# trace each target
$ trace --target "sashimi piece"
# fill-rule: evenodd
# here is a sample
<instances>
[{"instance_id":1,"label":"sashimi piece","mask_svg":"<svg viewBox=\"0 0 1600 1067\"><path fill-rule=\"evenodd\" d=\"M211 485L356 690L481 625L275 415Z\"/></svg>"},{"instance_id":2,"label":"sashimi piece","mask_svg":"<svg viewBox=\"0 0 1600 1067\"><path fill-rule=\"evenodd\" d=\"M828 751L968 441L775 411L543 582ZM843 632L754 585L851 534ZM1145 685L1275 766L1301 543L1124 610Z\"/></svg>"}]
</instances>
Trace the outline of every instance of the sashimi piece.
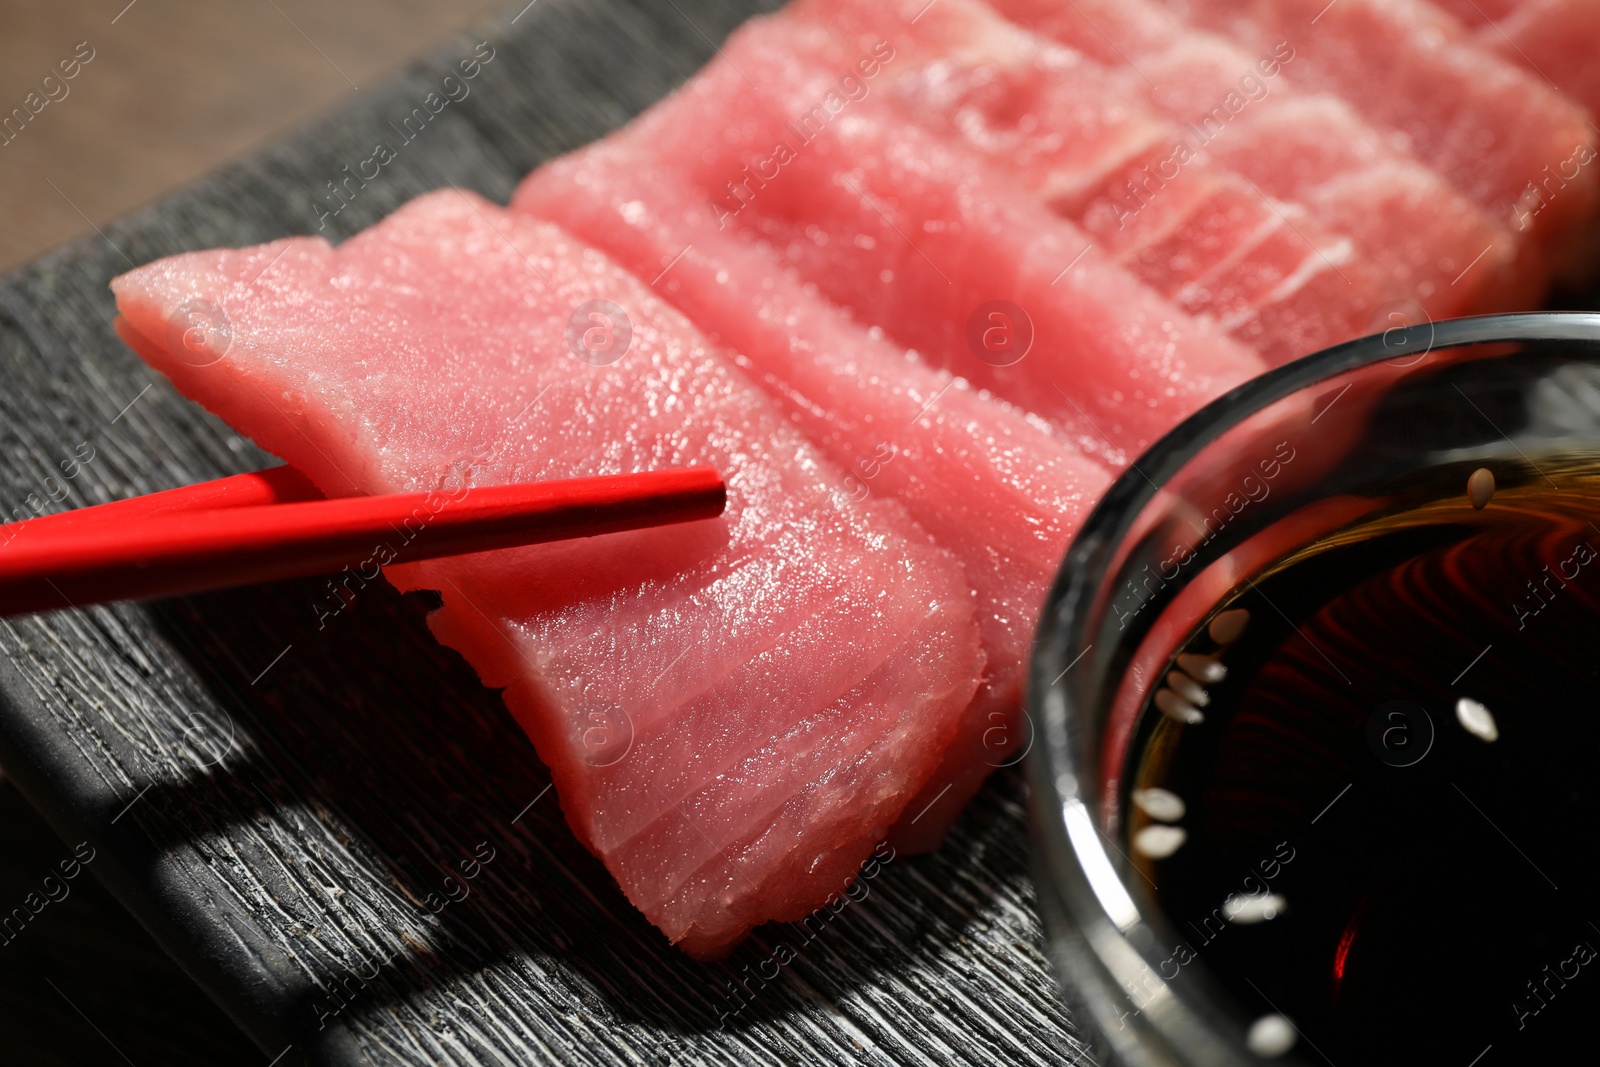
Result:
<instances>
[{"instance_id":1,"label":"sashimi piece","mask_svg":"<svg viewBox=\"0 0 1600 1067\"><path fill-rule=\"evenodd\" d=\"M806 52L834 68L847 69L856 56L869 55L879 46L891 48L894 58L875 75L884 86L874 91L897 100L910 118L1005 164L1003 168L1070 218L1080 218L1089 203L1138 173L1140 166L1171 150L1178 131L1136 94L1126 93L1119 77L1094 59L1000 18L983 0L943 0L934 6L909 0L794 0L781 14Z\"/></svg>"},{"instance_id":2,"label":"sashimi piece","mask_svg":"<svg viewBox=\"0 0 1600 1067\"><path fill-rule=\"evenodd\" d=\"M840 66L881 38L895 42L896 64L884 76L907 115L944 137L961 141L1013 172L1143 281L1196 315L1211 316L1236 335L1266 341L1262 351L1275 363L1360 335L1384 299L1378 272L1349 240L1292 203L1280 203L1187 143L1187 134L1126 88L1118 72L1005 21L979 0L946 0L932 9L917 0L797 0L784 15L825 29L838 42L831 59ZM1096 147L1108 141L1124 151L1114 158Z\"/></svg>"},{"instance_id":3,"label":"sashimi piece","mask_svg":"<svg viewBox=\"0 0 1600 1067\"><path fill-rule=\"evenodd\" d=\"M1500 4L1467 5L1469 12L1482 16L1473 38L1482 46L1550 81L1589 110L1591 116L1600 114L1600 64L1595 63L1595 47L1600 38L1600 4L1593 0L1502 0ZM1451 4L1451 9L1460 16L1462 4Z\"/></svg>"},{"instance_id":4,"label":"sashimi piece","mask_svg":"<svg viewBox=\"0 0 1600 1067\"><path fill-rule=\"evenodd\" d=\"M547 218L608 253L641 278L655 278L656 288L718 342L737 352L799 427L851 476L852 493L899 499L936 542L957 555L974 590L989 670L964 720L965 727L893 840L898 849L916 851L932 848L992 769L1013 759L1029 734L1019 715L1022 677L1045 594L1074 532L1111 480L1104 468L1054 439L1045 426L949 375L932 370L878 333L870 333L781 267L774 251L718 223L713 208L672 173L668 160L673 147L630 128L536 170L519 188L512 209Z\"/></svg>"},{"instance_id":5,"label":"sashimi piece","mask_svg":"<svg viewBox=\"0 0 1600 1067\"><path fill-rule=\"evenodd\" d=\"M1539 0L1432 0L1437 6L1453 15L1468 26L1475 26L1502 19L1523 8L1541 5Z\"/></svg>"},{"instance_id":6,"label":"sashimi piece","mask_svg":"<svg viewBox=\"0 0 1600 1067\"><path fill-rule=\"evenodd\" d=\"M1432 318L1490 310L1515 310L1535 303L1549 280L1550 267L1541 245L1518 235L1409 153L1400 150L1336 96L1307 90L1296 81L1299 54L1288 40L1259 55L1194 28L1150 0L1085 0L1068 6L1042 0L992 0L1001 12L1030 28L1109 62L1122 64L1122 91L1142 97L1183 126L1189 146L1202 149L1274 198L1299 203L1327 229L1350 237L1363 261L1376 275L1382 306L1412 303Z\"/></svg>"},{"instance_id":7,"label":"sashimi piece","mask_svg":"<svg viewBox=\"0 0 1600 1067\"><path fill-rule=\"evenodd\" d=\"M1089 204L1079 223L1129 270L1191 314L1212 318L1233 337L1253 346L1274 365L1361 335L1376 310L1385 301L1385 273L1352 239L1298 202L1273 196L1204 153L1184 154L1182 166L1176 165L1173 146L1183 143L1176 137L1159 158L1151 159Z\"/></svg>"},{"instance_id":8,"label":"sashimi piece","mask_svg":"<svg viewBox=\"0 0 1600 1067\"><path fill-rule=\"evenodd\" d=\"M715 205L719 224L761 235L807 279L869 326L878 326L928 359L1048 419L1081 446L1120 467L1191 411L1264 368L1258 356L1170 304L1095 253L1086 236L977 156L906 123L892 106L868 93L841 91L838 75L816 61L798 27L778 17L754 20L732 37L718 60L633 125L633 136L696 149L671 155L667 162ZM751 94L740 70L761 70L761 93ZM797 115L815 123L803 137Z\"/></svg>"},{"instance_id":9,"label":"sashimi piece","mask_svg":"<svg viewBox=\"0 0 1600 1067\"><path fill-rule=\"evenodd\" d=\"M1141 186L1094 202L1083 221L1089 234L1112 248L1132 245L1117 256L1139 277L1192 314L1213 319L1232 336L1254 348L1274 366L1364 334L1385 299L1385 273L1361 255L1351 238L1323 227L1301 205L1273 199L1234 174L1195 158L1170 183Z\"/></svg>"},{"instance_id":10,"label":"sashimi piece","mask_svg":"<svg viewBox=\"0 0 1600 1067\"><path fill-rule=\"evenodd\" d=\"M1274 82L1258 76L1241 80L1240 70L1252 70L1251 56L1214 38L1189 33L1158 54L1140 56L1140 69L1160 87L1148 94L1170 114L1181 118L1217 159L1240 172L1270 195L1303 204L1323 224L1351 236L1380 277L1385 300L1415 299L1435 319L1483 309L1514 310L1504 302L1507 286L1517 282L1525 295L1514 302L1519 306L1535 302L1548 280L1548 266L1536 242L1517 240L1512 231L1427 167L1400 151L1340 99L1327 93L1297 92L1292 61L1280 65ZM1143 80L1125 76L1130 89L1137 90ZM1241 83L1256 95L1241 95Z\"/></svg>"},{"instance_id":11,"label":"sashimi piece","mask_svg":"<svg viewBox=\"0 0 1600 1067\"><path fill-rule=\"evenodd\" d=\"M986 156L1004 160L1006 170L1069 217L1077 217L1089 200L1151 155L1169 149L1173 140L1172 125L1135 95L1130 97L1105 67L1080 53L1002 20L980 0L944 0L933 6L906 0L794 0L779 17L807 25L793 29L806 40L806 48L842 70L883 42L893 49L893 60L881 65L877 92L899 100L914 119L964 141Z\"/></svg>"},{"instance_id":12,"label":"sashimi piece","mask_svg":"<svg viewBox=\"0 0 1600 1067\"><path fill-rule=\"evenodd\" d=\"M1161 0L1169 9L1258 51L1269 51L1280 41L1291 42L1296 52L1292 74L1295 82L1341 95L1372 123L1403 136L1415 153L1507 226L1525 222L1538 239L1556 243L1592 218L1600 193L1600 181L1590 168L1560 182L1559 192L1536 217L1519 210L1531 188L1542 188L1552 172L1579 153L1593 156L1596 135L1584 111L1543 79L1475 45L1460 23L1424 0L1344 0L1330 5L1321 0Z\"/></svg>"},{"instance_id":13,"label":"sashimi piece","mask_svg":"<svg viewBox=\"0 0 1600 1067\"><path fill-rule=\"evenodd\" d=\"M1207 161L1191 160L1184 170L1161 170L1160 161L1152 159L1120 181L1101 191L1078 223L1122 262L1132 262L1134 272L1159 291L1170 294L1251 249L1283 228L1284 220L1263 197L1253 195L1236 177ZM1313 251L1302 243L1294 262Z\"/></svg>"},{"instance_id":14,"label":"sashimi piece","mask_svg":"<svg viewBox=\"0 0 1600 1067\"><path fill-rule=\"evenodd\" d=\"M684 318L611 261L549 224L518 216L462 192L426 195L337 249L314 237L169 258L116 279L121 334L175 385L337 494L433 489L442 508L473 486L705 463L719 467L730 486L726 515L712 522L386 568L400 589L438 589L444 602L429 625L498 689L549 767L567 820L651 921L694 956L716 956L765 920L801 918L840 892L936 770L984 671L972 596L959 567L891 500L850 501L838 471Z\"/></svg>"},{"instance_id":15,"label":"sashimi piece","mask_svg":"<svg viewBox=\"0 0 1600 1067\"><path fill-rule=\"evenodd\" d=\"M1171 46L1186 25L1161 5L1161 0L1074 0L1070 4L1055 0L986 0L999 14L1020 26L1065 44L1111 66L1128 65L1137 70L1142 58L1159 54Z\"/></svg>"},{"instance_id":16,"label":"sashimi piece","mask_svg":"<svg viewBox=\"0 0 1600 1067\"><path fill-rule=\"evenodd\" d=\"M1385 274L1359 254L1351 238L1323 228L1298 204L1273 200L1229 172L1218 172L1195 160L1177 181L1153 189L1147 199L1107 198L1092 204L1084 223L1089 234L1112 248L1140 231L1157 230L1158 237L1145 237L1118 256L1136 275L1170 297L1187 312L1212 319L1236 339L1252 346L1274 366L1370 332L1370 324L1385 300ZM1173 216L1164 233L1158 229Z\"/></svg>"},{"instance_id":17,"label":"sashimi piece","mask_svg":"<svg viewBox=\"0 0 1600 1067\"><path fill-rule=\"evenodd\" d=\"M1270 364L1279 365L1339 343L1372 333L1372 319L1381 313L1377 278L1368 266L1348 256L1349 241L1342 246L1332 246L1299 260L1301 273L1282 277L1276 273L1263 276L1249 263L1239 264L1194 287L1179 304L1187 310L1239 307L1232 318L1223 320L1233 337L1255 348ZM1330 295L1346 289L1354 295L1343 301ZM1251 295L1266 289L1264 298Z\"/></svg>"},{"instance_id":18,"label":"sashimi piece","mask_svg":"<svg viewBox=\"0 0 1600 1067\"><path fill-rule=\"evenodd\" d=\"M833 42L832 61L844 70L882 41L893 48L894 60L881 66L885 92L903 102L919 121L937 121L986 155L1005 159L1007 170L1069 216L1077 214L1092 195L1148 155L1171 147L1171 124L1137 97L1127 96L1103 66L1080 53L1017 27L996 15L980 0L943 0L937 5L871 0L795 0L781 17L825 28L826 34L807 33L809 47L824 49Z\"/></svg>"}]
</instances>

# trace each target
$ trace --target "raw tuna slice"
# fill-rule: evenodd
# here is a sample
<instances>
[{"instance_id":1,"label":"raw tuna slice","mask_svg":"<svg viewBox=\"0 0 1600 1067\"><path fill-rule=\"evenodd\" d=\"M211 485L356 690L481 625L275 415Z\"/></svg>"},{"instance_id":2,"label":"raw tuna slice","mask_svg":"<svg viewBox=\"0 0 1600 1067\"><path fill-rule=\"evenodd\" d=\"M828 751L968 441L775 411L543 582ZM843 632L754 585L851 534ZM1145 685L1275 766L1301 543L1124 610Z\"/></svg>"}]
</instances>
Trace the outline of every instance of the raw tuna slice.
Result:
<instances>
[{"instance_id":1,"label":"raw tuna slice","mask_svg":"<svg viewBox=\"0 0 1600 1067\"><path fill-rule=\"evenodd\" d=\"M1174 138L1171 124L1136 96L1128 96L1108 69L1078 52L1029 32L997 16L982 0L944 0L931 7L906 0L795 0L782 15L827 31L797 30L834 68L847 69L882 42L893 48L893 60L882 65L880 92L905 103L911 116L971 145L984 155L1004 160L1006 169L1069 217L1077 217L1092 198L1152 155L1169 149Z\"/></svg>"},{"instance_id":2,"label":"raw tuna slice","mask_svg":"<svg viewBox=\"0 0 1600 1067\"><path fill-rule=\"evenodd\" d=\"M1170 181L1161 182L1157 161L1119 190L1093 203L1082 222L1089 234L1113 249L1132 243L1119 257L1135 274L1194 315L1212 318L1235 338L1254 347L1269 363L1279 364L1363 334L1384 299L1381 271L1361 256L1351 238L1325 229L1299 204L1275 200L1235 174L1197 156Z\"/></svg>"},{"instance_id":3,"label":"raw tuna slice","mask_svg":"<svg viewBox=\"0 0 1600 1067\"><path fill-rule=\"evenodd\" d=\"M1433 0L1437 6L1455 16L1466 25L1475 27L1499 21L1522 9L1544 5L1535 0Z\"/></svg>"},{"instance_id":4,"label":"raw tuna slice","mask_svg":"<svg viewBox=\"0 0 1600 1067\"><path fill-rule=\"evenodd\" d=\"M838 71L815 61L799 25L779 17L752 21L730 40L721 58L634 125L635 138L696 148L668 159L714 206L719 224L762 235L806 278L870 326L879 326L929 359L1052 421L1078 444L1120 467L1186 414L1264 368L1259 357L1176 308L1096 253L1086 236L974 154L907 124L861 71L869 66L880 77L893 58ZM761 92L751 93L741 70L761 71Z\"/></svg>"},{"instance_id":5,"label":"raw tuna slice","mask_svg":"<svg viewBox=\"0 0 1600 1067\"><path fill-rule=\"evenodd\" d=\"M913 851L932 848L992 768L1015 759L1030 733L1020 719L1021 680L1044 597L1072 534L1111 480L1105 469L1055 440L1044 426L945 373L936 372L878 334L870 333L779 266L777 253L731 229L719 229L713 208L674 177L668 164L669 146L629 129L535 171L519 189L512 208L556 221L646 279L719 342L736 351L811 440L849 473L848 490L853 496L886 495L902 501L921 526L958 557L975 592L989 672L925 798L910 803L895 846Z\"/></svg>"},{"instance_id":6,"label":"raw tuna slice","mask_svg":"<svg viewBox=\"0 0 1600 1067\"><path fill-rule=\"evenodd\" d=\"M1306 90L1295 81L1297 53L1290 43L1258 56L1216 36L1199 32L1150 0L1083 0L1070 6L1039 0L992 0L997 8L1026 26L1110 63L1121 63L1122 91L1144 98L1183 127L1189 146L1200 147L1273 198L1301 204L1324 226L1353 240L1361 261L1377 273L1381 314L1410 303L1432 318L1528 306L1542 294L1550 269L1540 245L1522 239L1422 162L1400 150L1336 96Z\"/></svg>"},{"instance_id":7,"label":"raw tuna slice","mask_svg":"<svg viewBox=\"0 0 1600 1067\"><path fill-rule=\"evenodd\" d=\"M1445 6L1475 28L1474 38L1481 46L1548 79L1592 113L1600 113L1600 65L1595 62L1595 48L1600 39L1600 4L1593 0L1503 0L1499 3L1476 5L1459 0Z\"/></svg>"},{"instance_id":8,"label":"raw tuna slice","mask_svg":"<svg viewBox=\"0 0 1600 1067\"><path fill-rule=\"evenodd\" d=\"M1172 125L1137 97L1127 96L1104 66L1076 51L1025 30L997 16L982 0L953 0L933 6L895 0L795 0L782 16L825 28L829 34L807 34L819 49L835 44L830 60L844 70L883 41L893 49L894 59L883 66L884 91L908 104L915 118L935 121L985 154L1004 159L1009 170L1070 217L1078 213L1097 191L1151 154L1171 147Z\"/></svg>"},{"instance_id":9,"label":"raw tuna slice","mask_svg":"<svg viewBox=\"0 0 1600 1067\"><path fill-rule=\"evenodd\" d=\"M253 249L190 254L150 264L115 281L123 336L180 388L336 493L438 489L442 506L469 486L703 463L717 464L730 484L727 514L714 522L388 568L397 586L440 590L444 605L429 622L503 696L549 766L568 821L649 919L692 955L715 956L763 921L801 918L838 893L935 772L984 671L976 617L960 568L890 500L849 501L838 471L677 312L609 260L556 228L452 191L425 196L336 250L319 239L292 239Z\"/></svg>"},{"instance_id":10,"label":"raw tuna slice","mask_svg":"<svg viewBox=\"0 0 1600 1067\"><path fill-rule=\"evenodd\" d=\"M1405 137L1415 152L1505 225L1524 225L1541 240L1557 241L1591 218L1600 195L1600 181L1591 168L1581 169L1570 180L1555 172L1579 154L1593 158L1596 135L1584 110L1558 92L1549 82L1475 45L1460 23L1424 0L1291 0L1162 0L1168 8L1264 54L1285 40L1295 48L1294 81L1341 95L1370 121ZM1536 214L1526 210L1527 198L1541 189L1549 193L1548 203Z\"/></svg>"},{"instance_id":11,"label":"raw tuna slice","mask_svg":"<svg viewBox=\"0 0 1600 1067\"><path fill-rule=\"evenodd\" d=\"M1271 80L1260 75L1260 60L1219 40L1190 32L1158 55L1141 55L1139 68L1160 87L1148 96L1187 127L1219 161L1235 169L1271 195L1304 204L1321 223L1351 236L1381 277L1385 300L1415 300L1437 319L1484 309L1509 310L1506 286L1519 282L1525 295L1514 303L1533 303L1548 281L1548 265L1536 241L1518 241L1511 230L1428 167L1394 148L1386 136L1359 117L1343 100L1326 93L1296 91L1292 58L1282 64L1275 53L1268 62L1280 72ZM1138 79L1124 75L1130 90L1141 88Z\"/></svg>"},{"instance_id":12,"label":"raw tuna slice","mask_svg":"<svg viewBox=\"0 0 1600 1067\"><path fill-rule=\"evenodd\" d=\"M1054 0L986 0L998 13L1020 26L1073 47L1109 65L1127 64L1137 69L1142 58L1159 54L1172 45L1175 39L1174 27L1185 28L1185 24L1161 5L1160 0L1076 0L1067 5ZM1186 27L1192 33L1199 33L1192 27Z\"/></svg>"},{"instance_id":13,"label":"raw tuna slice","mask_svg":"<svg viewBox=\"0 0 1600 1067\"><path fill-rule=\"evenodd\" d=\"M837 40L832 62L843 65L881 39L894 41L897 60L885 77L907 114L941 135L964 142L1022 178L1136 276L1192 313L1216 319L1235 335L1260 343L1270 360L1279 362L1361 334L1383 300L1377 272L1350 242L1292 203L1280 203L1204 154L1177 124L1159 115L1113 71L1079 53L1026 31L999 17L980 0L945 0L932 9L917 0L798 0L785 15L828 29ZM1094 149L1101 142L1115 143L1126 151L1115 159Z\"/></svg>"}]
</instances>

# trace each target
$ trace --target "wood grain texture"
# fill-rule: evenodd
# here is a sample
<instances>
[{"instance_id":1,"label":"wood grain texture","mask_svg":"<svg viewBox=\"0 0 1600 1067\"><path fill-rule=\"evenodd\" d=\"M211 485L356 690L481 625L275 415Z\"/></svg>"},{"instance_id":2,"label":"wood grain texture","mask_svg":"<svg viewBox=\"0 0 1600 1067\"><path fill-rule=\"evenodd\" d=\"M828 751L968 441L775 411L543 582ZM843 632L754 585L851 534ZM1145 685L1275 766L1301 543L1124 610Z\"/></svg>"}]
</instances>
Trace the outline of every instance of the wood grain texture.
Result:
<instances>
[{"instance_id":1,"label":"wood grain texture","mask_svg":"<svg viewBox=\"0 0 1600 1067\"><path fill-rule=\"evenodd\" d=\"M64 843L9 783L0 783L0 826L5 838L0 868L0 908L12 924L0 937L0 987L5 1007L0 1013L0 1045L5 1063L42 1067L126 1067L127 1063L173 1067L208 1067L220 1063L254 1064L257 1050L88 872L99 858L83 840ZM13 909L27 907L31 916L19 931ZM74 853L91 857L86 867Z\"/></svg>"},{"instance_id":2,"label":"wood grain texture","mask_svg":"<svg viewBox=\"0 0 1600 1067\"><path fill-rule=\"evenodd\" d=\"M426 601L374 583L319 630L324 581L309 580L174 601L58 613L0 624L0 762L67 840L94 842L94 871L278 1064L677 1063L1076 1063L1082 1055L1039 944L1018 775L1004 773L979 796L938 855L890 860L857 901L812 927L767 926L722 964L697 965L666 944L566 829L545 769L496 696L425 630ZM446 46L387 89L252 160L0 281L0 363L10 387L0 394L0 509L78 506L250 469L268 458L177 395L114 338L108 280L131 265L180 251L315 231L324 184L364 157L481 40L496 49L468 99L443 111L323 231L337 238L360 230L417 193L453 182L504 202L521 173L614 127L694 72L731 28L761 5L730 0L540 0ZM774 964L780 942L797 951L792 964Z\"/></svg>"},{"instance_id":3,"label":"wood grain texture","mask_svg":"<svg viewBox=\"0 0 1600 1067\"><path fill-rule=\"evenodd\" d=\"M502 6L503 0L278 0L198 5L190 0L116 0L68 4L0 0L0 116L9 116L33 92L45 91L31 106L40 109L25 125L0 130L0 267L8 270L99 224L170 193L225 162L239 160L364 90L380 88L403 62ZM59 66L82 43L94 58L63 83ZM53 71L57 80L40 86Z\"/></svg>"}]
</instances>

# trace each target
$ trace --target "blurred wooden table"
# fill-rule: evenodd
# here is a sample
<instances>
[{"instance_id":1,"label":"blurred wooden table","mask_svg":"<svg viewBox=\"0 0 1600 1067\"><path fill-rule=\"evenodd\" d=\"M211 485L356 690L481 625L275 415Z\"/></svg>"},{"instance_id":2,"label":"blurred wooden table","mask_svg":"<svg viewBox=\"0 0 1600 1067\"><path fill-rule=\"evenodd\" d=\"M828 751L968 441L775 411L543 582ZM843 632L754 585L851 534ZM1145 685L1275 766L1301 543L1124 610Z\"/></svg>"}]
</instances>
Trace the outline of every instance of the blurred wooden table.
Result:
<instances>
[{"instance_id":1,"label":"blurred wooden table","mask_svg":"<svg viewBox=\"0 0 1600 1067\"><path fill-rule=\"evenodd\" d=\"M96 0L71 4L0 0L0 118L24 107L27 122L13 120L0 139L0 270L8 269L189 182L375 85L413 55L500 5L496 0L248 0L203 4L166 0ZM0 1063L76 1065L257 1063L258 1051L91 877L80 877L16 938L0 945ZM24 900L70 851L10 786L0 782L0 885L7 908ZM94 56L69 80L40 84L73 54Z\"/></svg>"},{"instance_id":2,"label":"blurred wooden table","mask_svg":"<svg viewBox=\"0 0 1600 1067\"><path fill-rule=\"evenodd\" d=\"M0 0L0 118L22 107L27 122L13 120L0 153L0 271L9 268L182 185L299 125L309 117L359 95L427 46L502 5L491 0L255 0L203 3L167 0L85 0L74 3ZM70 80L40 86L84 42L93 58Z\"/></svg>"}]
</instances>

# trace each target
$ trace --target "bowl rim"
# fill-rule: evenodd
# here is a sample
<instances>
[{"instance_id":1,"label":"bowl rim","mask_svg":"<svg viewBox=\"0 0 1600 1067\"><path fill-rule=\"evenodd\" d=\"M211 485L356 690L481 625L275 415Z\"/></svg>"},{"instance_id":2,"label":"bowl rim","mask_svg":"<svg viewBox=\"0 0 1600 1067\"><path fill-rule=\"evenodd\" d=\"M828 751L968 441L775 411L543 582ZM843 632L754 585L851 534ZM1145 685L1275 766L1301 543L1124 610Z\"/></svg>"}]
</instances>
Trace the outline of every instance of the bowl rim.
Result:
<instances>
[{"instance_id":1,"label":"bowl rim","mask_svg":"<svg viewBox=\"0 0 1600 1067\"><path fill-rule=\"evenodd\" d=\"M1129 991L1114 982L1117 969L1166 948L1134 909L1132 926L1111 913L1118 902L1111 875L1129 907L1133 901L1105 844L1098 788L1083 789L1082 774L1094 765L1085 761L1070 688L1056 683L1093 647L1084 645L1092 598L1138 516L1157 494L1207 446L1245 418L1290 395L1344 373L1385 360L1422 360L1435 350L1500 343L1559 341L1600 344L1600 312L1542 311L1419 322L1329 347L1254 377L1204 406L1156 441L1120 474L1077 531L1048 593L1034 642L1024 707L1035 739L1027 757L1035 872L1050 951L1067 992L1102 1026L1116 1007L1113 996L1129 997ZM1172 1065L1259 1062L1219 1019L1209 997L1179 997L1159 1012L1140 1013L1139 1025L1114 1050L1130 1064ZM1199 987L1191 977L1177 988L1193 993L1211 981L1202 967ZM1133 1032L1144 1036L1149 1047L1131 1044Z\"/></svg>"}]
</instances>

